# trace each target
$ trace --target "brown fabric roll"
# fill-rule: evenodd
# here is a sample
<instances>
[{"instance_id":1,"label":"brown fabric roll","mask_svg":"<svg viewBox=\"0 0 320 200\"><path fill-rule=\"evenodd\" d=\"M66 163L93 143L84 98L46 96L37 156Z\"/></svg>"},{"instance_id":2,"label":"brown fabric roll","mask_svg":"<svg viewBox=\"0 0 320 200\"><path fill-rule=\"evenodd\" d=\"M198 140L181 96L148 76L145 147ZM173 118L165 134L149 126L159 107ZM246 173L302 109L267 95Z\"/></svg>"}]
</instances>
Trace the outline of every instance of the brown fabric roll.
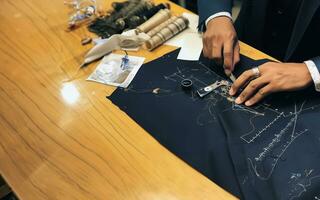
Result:
<instances>
[{"instance_id":1,"label":"brown fabric roll","mask_svg":"<svg viewBox=\"0 0 320 200\"><path fill-rule=\"evenodd\" d=\"M189 22L188 19L182 16L181 16L179 17L178 17L173 21L159 31L154 35L147 41L146 40L145 47L150 51L151 51L165 42L174 36L178 34L188 27Z\"/></svg>"},{"instance_id":2,"label":"brown fabric roll","mask_svg":"<svg viewBox=\"0 0 320 200\"><path fill-rule=\"evenodd\" d=\"M171 23L177 19L177 17L175 16L171 16L171 18L170 18L164 22L162 23L158 26L157 26L148 32L147 31L147 35L149 35L151 37L155 35L162 29L166 27Z\"/></svg>"}]
</instances>

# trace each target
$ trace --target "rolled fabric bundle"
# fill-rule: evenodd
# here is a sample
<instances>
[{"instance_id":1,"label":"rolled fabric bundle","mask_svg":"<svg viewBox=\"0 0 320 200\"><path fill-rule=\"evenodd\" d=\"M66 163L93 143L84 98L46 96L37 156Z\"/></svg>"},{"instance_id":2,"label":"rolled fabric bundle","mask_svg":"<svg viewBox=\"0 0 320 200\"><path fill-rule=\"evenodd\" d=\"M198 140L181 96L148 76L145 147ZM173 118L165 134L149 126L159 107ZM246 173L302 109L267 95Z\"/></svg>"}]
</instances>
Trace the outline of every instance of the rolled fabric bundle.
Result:
<instances>
[{"instance_id":1,"label":"rolled fabric bundle","mask_svg":"<svg viewBox=\"0 0 320 200\"><path fill-rule=\"evenodd\" d=\"M119 29L124 30L124 29L129 27L130 25L130 19L134 17L138 17L141 16L153 7L155 6L149 1L144 0L139 2L134 8L127 12L127 13L124 17L118 18L115 22L115 24Z\"/></svg>"},{"instance_id":2,"label":"rolled fabric bundle","mask_svg":"<svg viewBox=\"0 0 320 200\"><path fill-rule=\"evenodd\" d=\"M147 19L151 18L153 16L162 9L170 9L170 4L167 3L165 4L162 3L158 5L153 7L145 13L144 12L144 17Z\"/></svg>"},{"instance_id":3,"label":"rolled fabric bundle","mask_svg":"<svg viewBox=\"0 0 320 200\"><path fill-rule=\"evenodd\" d=\"M171 17L171 14L169 9L162 9L158 12L148 20L139 26L138 26L136 30L137 34L143 32L145 33L157 26Z\"/></svg>"},{"instance_id":4,"label":"rolled fabric bundle","mask_svg":"<svg viewBox=\"0 0 320 200\"><path fill-rule=\"evenodd\" d=\"M118 28L123 30L128 29L134 29L146 21L162 9L170 8L169 4L160 4L155 6L152 2L148 0L145 0L140 3L123 18L120 18L115 22Z\"/></svg>"},{"instance_id":5,"label":"rolled fabric bundle","mask_svg":"<svg viewBox=\"0 0 320 200\"><path fill-rule=\"evenodd\" d=\"M158 26L157 26L148 32L147 31L147 35L149 35L151 37L155 35L162 29L166 27L171 23L177 19L177 17L175 16L171 16L171 18L170 18L164 22L162 23Z\"/></svg>"},{"instance_id":6,"label":"rolled fabric bundle","mask_svg":"<svg viewBox=\"0 0 320 200\"><path fill-rule=\"evenodd\" d=\"M148 41L145 42L145 47L150 51L151 51L165 42L182 31L188 27L189 23L188 19L182 16L178 17L175 20L162 29L148 40Z\"/></svg>"},{"instance_id":7,"label":"rolled fabric bundle","mask_svg":"<svg viewBox=\"0 0 320 200\"><path fill-rule=\"evenodd\" d=\"M126 6L128 6L130 2L128 1L124 1L126 2L114 2L111 4L113 8L115 11L119 11L120 10Z\"/></svg>"},{"instance_id":8,"label":"rolled fabric bundle","mask_svg":"<svg viewBox=\"0 0 320 200\"><path fill-rule=\"evenodd\" d=\"M160 35L156 35L154 36L149 40L145 43L145 47L150 51L152 50L163 43L164 43L164 39L160 36L162 35L158 36Z\"/></svg>"}]
</instances>

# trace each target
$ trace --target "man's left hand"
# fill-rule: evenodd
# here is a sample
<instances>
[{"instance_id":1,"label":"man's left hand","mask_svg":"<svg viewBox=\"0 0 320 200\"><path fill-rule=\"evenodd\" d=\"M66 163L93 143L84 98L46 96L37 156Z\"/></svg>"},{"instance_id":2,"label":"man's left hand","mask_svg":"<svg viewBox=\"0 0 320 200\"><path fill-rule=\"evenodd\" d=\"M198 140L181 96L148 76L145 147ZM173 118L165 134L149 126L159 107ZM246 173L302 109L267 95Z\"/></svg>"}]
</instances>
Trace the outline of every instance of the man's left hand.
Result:
<instances>
[{"instance_id":1,"label":"man's left hand","mask_svg":"<svg viewBox=\"0 0 320 200\"><path fill-rule=\"evenodd\" d=\"M284 63L268 62L258 67L260 73L259 77L255 77L256 75L253 70L248 70L241 74L233 84L229 92L229 94L233 96L237 94L240 89L243 88L243 90L237 98L236 97L235 103L240 104L244 103L247 107L255 104L271 93L285 91L293 91L302 89L307 87L312 84L312 78L306 64L302 63Z\"/></svg>"}]
</instances>

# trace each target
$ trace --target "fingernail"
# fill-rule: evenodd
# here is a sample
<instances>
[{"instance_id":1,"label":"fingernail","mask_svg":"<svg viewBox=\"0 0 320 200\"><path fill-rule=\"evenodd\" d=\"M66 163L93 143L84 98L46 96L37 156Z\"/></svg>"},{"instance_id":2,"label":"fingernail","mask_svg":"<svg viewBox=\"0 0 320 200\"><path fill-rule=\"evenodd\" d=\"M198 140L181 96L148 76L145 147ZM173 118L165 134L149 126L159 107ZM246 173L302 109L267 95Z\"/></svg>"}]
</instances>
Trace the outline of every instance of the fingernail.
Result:
<instances>
[{"instance_id":1,"label":"fingernail","mask_svg":"<svg viewBox=\"0 0 320 200\"><path fill-rule=\"evenodd\" d=\"M236 104L240 104L241 102L241 98L239 97L237 98L236 98L235 102Z\"/></svg>"},{"instance_id":2,"label":"fingernail","mask_svg":"<svg viewBox=\"0 0 320 200\"><path fill-rule=\"evenodd\" d=\"M246 101L245 104L247 106L251 106L252 104L252 102L250 101Z\"/></svg>"},{"instance_id":3,"label":"fingernail","mask_svg":"<svg viewBox=\"0 0 320 200\"><path fill-rule=\"evenodd\" d=\"M234 92L233 88L230 88L229 93L229 95L232 95L230 96L234 95L235 92Z\"/></svg>"}]
</instances>

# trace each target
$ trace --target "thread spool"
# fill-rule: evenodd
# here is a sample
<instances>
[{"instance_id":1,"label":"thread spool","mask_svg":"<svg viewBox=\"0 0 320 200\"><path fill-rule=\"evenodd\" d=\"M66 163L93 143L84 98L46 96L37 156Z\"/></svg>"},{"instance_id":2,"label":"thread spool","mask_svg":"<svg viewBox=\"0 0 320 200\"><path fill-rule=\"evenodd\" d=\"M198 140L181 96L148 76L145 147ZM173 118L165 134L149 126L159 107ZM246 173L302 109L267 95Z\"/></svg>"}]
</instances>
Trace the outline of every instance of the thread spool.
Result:
<instances>
[{"instance_id":1,"label":"thread spool","mask_svg":"<svg viewBox=\"0 0 320 200\"><path fill-rule=\"evenodd\" d=\"M151 51L162 44L188 27L189 22L188 19L185 18L181 16L179 17L177 17L177 19L169 24L155 35L151 37L147 42L146 40L145 47L150 51Z\"/></svg>"},{"instance_id":2,"label":"thread spool","mask_svg":"<svg viewBox=\"0 0 320 200\"><path fill-rule=\"evenodd\" d=\"M151 37L155 35L162 29L166 27L171 23L177 19L177 17L175 16L171 16L171 18L170 18L164 22L162 23L158 26L157 26L148 32L147 31L147 35L149 35Z\"/></svg>"},{"instance_id":3,"label":"thread spool","mask_svg":"<svg viewBox=\"0 0 320 200\"><path fill-rule=\"evenodd\" d=\"M166 9L161 9L160 11L155 14L155 15L145 22L138 27L137 28L136 30L137 34L140 33L144 32L145 33L149 31L158 25L170 18L171 16L170 10Z\"/></svg>"}]
</instances>

